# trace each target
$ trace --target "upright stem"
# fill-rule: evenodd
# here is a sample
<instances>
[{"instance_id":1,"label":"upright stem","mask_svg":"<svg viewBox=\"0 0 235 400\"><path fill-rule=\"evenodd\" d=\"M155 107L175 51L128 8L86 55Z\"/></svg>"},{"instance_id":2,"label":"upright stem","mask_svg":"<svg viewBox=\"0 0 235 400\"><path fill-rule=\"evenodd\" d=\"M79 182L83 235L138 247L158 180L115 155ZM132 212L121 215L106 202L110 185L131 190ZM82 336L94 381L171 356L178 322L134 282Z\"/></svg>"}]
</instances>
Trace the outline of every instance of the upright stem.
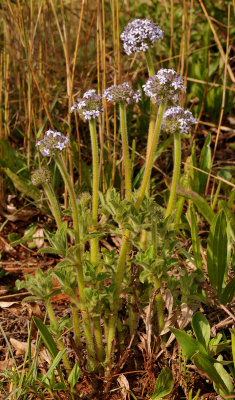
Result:
<instances>
[{"instance_id":1,"label":"upright stem","mask_svg":"<svg viewBox=\"0 0 235 400\"><path fill-rule=\"evenodd\" d=\"M160 131L162 119L165 107L165 103L163 102L162 102L159 107L157 119L155 125L152 141L148 157L146 163L145 170L138 196L136 203L136 208L140 208L139 207L142 201L147 187L150 180L150 177L152 169L154 156L158 142L160 134Z\"/></svg>"},{"instance_id":2,"label":"upright stem","mask_svg":"<svg viewBox=\"0 0 235 400\"><path fill-rule=\"evenodd\" d=\"M88 362L91 369L95 369L95 353L90 320L86 305L85 289L83 271L82 262L82 258L80 244L79 221L76 198L73 186L62 156L56 155L55 160L63 178L65 184L68 190L70 198L72 209L73 220L75 236L76 253L77 263L76 268L81 307L82 318L84 326L84 330L86 339L88 354Z\"/></svg>"},{"instance_id":3,"label":"upright stem","mask_svg":"<svg viewBox=\"0 0 235 400\"><path fill-rule=\"evenodd\" d=\"M75 237L75 243L77 246L76 254L79 261L81 263L80 239L79 226L79 219L77 206L76 197L71 179L69 175L63 159L62 157L57 154L55 158L56 163L59 169L69 193L72 209L73 220Z\"/></svg>"},{"instance_id":4,"label":"upright stem","mask_svg":"<svg viewBox=\"0 0 235 400\"><path fill-rule=\"evenodd\" d=\"M160 291L156 296L155 301L157 314L158 332L159 333L161 332L164 326L163 302L162 297ZM155 219L152 224L152 234L153 254L153 258L157 259L157 250L156 252L157 246L157 225ZM160 289L161 285L161 283L158 276L157 271L156 272L153 277L154 284L155 290Z\"/></svg>"},{"instance_id":5,"label":"upright stem","mask_svg":"<svg viewBox=\"0 0 235 400\"><path fill-rule=\"evenodd\" d=\"M172 181L170 193L170 195L166 212L166 217L170 216L171 215L174 204L176 194L176 190L180 173L181 155L181 139L180 134L177 130L174 134L174 165Z\"/></svg>"},{"instance_id":6,"label":"upright stem","mask_svg":"<svg viewBox=\"0 0 235 400\"><path fill-rule=\"evenodd\" d=\"M127 126L126 117L126 109L125 104L121 103L119 104L120 116L121 131L122 137L123 154L124 158L125 176L125 186L126 196L125 196L128 201L131 201L132 186L131 183L131 166L129 157L128 142Z\"/></svg>"},{"instance_id":7,"label":"upright stem","mask_svg":"<svg viewBox=\"0 0 235 400\"><path fill-rule=\"evenodd\" d=\"M98 152L98 148L96 128L96 124L95 119L91 119L93 120L89 120L89 126L91 138L92 152L92 168L93 172L92 195L92 230L95 230L97 225L98 219L98 201L99 179L99 171ZM94 333L96 345L96 353L98 361L102 362L104 358L104 353L102 339L102 334L99 316L94 316L93 321ZM99 258L99 247L98 238L94 238L90 240L90 258L91 262L94 266L98 266ZM99 303L98 306L99 309Z\"/></svg>"},{"instance_id":8,"label":"upright stem","mask_svg":"<svg viewBox=\"0 0 235 400\"><path fill-rule=\"evenodd\" d=\"M92 230L96 228L98 217L98 199L99 179L98 152L98 147L96 130L96 126L95 119L91 119L93 120L89 120L89 125L91 138L92 150L92 161L93 173L92 196ZM91 252L91 261L93 265L98 265L98 238L94 238L90 240Z\"/></svg>"},{"instance_id":9,"label":"upright stem","mask_svg":"<svg viewBox=\"0 0 235 400\"><path fill-rule=\"evenodd\" d=\"M112 353L113 341L114 341L118 310L119 308L119 301L121 290L121 285L123 280L124 270L125 267L127 254L129 249L129 245L130 231L126 230L123 236L122 244L120 252L116 275L115 282L115 290L113 296L113 311L110 319L107 346L106 359L106 363L109 363ZM162 117L164 112L165 104L161 103L159 107L158 115L155 127L152 143L151 150L149 154L149 158L146 165L144 175L141 186L138 198L135 205L137 209L139 208L143 199L145 193L146 187L150 178L153 162L155 152L158 141L161 125Z\"/></svg>"},{"instance_id":10,"label":"upright stem","mask_svg":"<svg viewBox=\"0 0 235 400\"><path fill-rule=\"evenodd\" d=\"M62 225L61 213L60 208L58 203L54 192L52 188L50 183L46 183L46 181L43 185L44 190L47 196L50 203L50 207L54 217L55 218L58 229L60 230Z\"/></svg>"},{"instance_id":11,"label":"upright stem","mask_svg":"<svg viewBox=\"0 0 235 400\"><path fill-rule=\"evenodd\" d=\"M156 104L154 103L152 99L150 99L150 117L148 134L147 145L146 157L148 160L150 150L151 148L152 141L154 130L156 118L157 108ZM154 67L150 51L149 52L149 48L145 53L146 60L148 68L149 77L153 76L155 74ZM149 183L146 188L146 195L149 196L149 185L150 187Z\"/></svg>"},{"instance_id":12,"label":"upright stem","mask_svg":"<svg viewBox=\"0 0 235 400\"><path fill-rule=\"evenodd\" d=\"M153 76L155 74L154 67L151 54L148 48L147 51L143 54L145 54L148 70L149 76Z\"/></svg>"}]
</instances>

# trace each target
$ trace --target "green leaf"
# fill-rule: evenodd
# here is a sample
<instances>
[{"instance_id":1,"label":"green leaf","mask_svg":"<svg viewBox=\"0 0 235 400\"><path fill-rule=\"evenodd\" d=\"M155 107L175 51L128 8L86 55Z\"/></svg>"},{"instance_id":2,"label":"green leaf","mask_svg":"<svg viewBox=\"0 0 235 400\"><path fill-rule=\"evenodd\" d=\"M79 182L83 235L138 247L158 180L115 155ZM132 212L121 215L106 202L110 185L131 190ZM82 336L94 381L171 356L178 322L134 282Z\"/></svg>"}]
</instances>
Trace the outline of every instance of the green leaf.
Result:
<instances>
[{"instance_id":1,"label":"green leaf","mask_svg":"<svg viewBox=\"0 0 235 400\"><path fill-rule=\"evenodd\" d=\"M174 386L174 382L171 370L167 367L163 368L157 379L154 389L153 395L151 396L150 400L160 400L161 398L166 396L171 393L172 390Z\"/></svg>"},{"instance_id":2,"label":"green leaf","mask_svg":"<svg viewBox=\"0 0 235 400\"><path fill-rule=\"evenodd\" d=\"M22 238L16 239L17 240L11 242L11 246L13 247L20 244L26 243L32 236L35 232L37 228L37 224L35 223L31 223L33 224L30 224L26 230L25 229L24 236Z\"/></svg>"},{"instance_id":3,"label":"green leaf","mask_svg":"<svg viewBox=\"0 0 235 400\"><path fill-rule=\"evenodd\" d=\"M203 346L197 341L192 337L185 332L175 328L169 327L170 331L174 334L182 349L183 354L188 358L192 358L199 350L203 353L207 353L206 352Z\"/></svg>"},{"instance_id":4,"label":"green leaf","mask_svg":"<svg viewBox=\"0 0 235 400\"><path fill-rule=\"evenodd\" d=\"M199 165L200 169L204 171L209 173L211 169L212 165L211 156L211 150L210 146L211 140L211 134L209 133L206 138L204 145L202 149L199 161ZM199 172L199 194L202 195L204 190L204 188L208 178L208 175L203 173Z\"/></svg>"},{"instance_id":5,"label":"green leaf","mask_svg":"<svg viewBox=\"0 0 235 400\"><path fill-rule=\"evenodd\" d=\"M225 216L223 211L220 211L214 218L211 226L208 238L207 247L207 268L210 281L211 284L216 290L217 288L219 299L223 288L226 281L228 268L227 261L227 249L228 245L227 234L227 225Z\"/></svg>"},{"instance_id":6,"label":"green leaf","mask_svg":"<svg viewBox=\"0 0 235 400\"><path fill-rule=\"evenodd\" d=\"M55 359L58 353L58 350L55 342L49 331L42 321L37 317L36 316L32 318L39 331L41 335L43 341L52 358Z\"/></svg>"},{"instance_id":7,"label":"green leaf","mask_svg":"<svg viewBox=\"0 0 235 400\"><path fill-rule=\"evenodd\" d=\"M234 367L235 369L235 329L230 329L231 336L232 348L232 352Z\"/></svg>"},{"instance_id":8,"label":"green leaf","mask_svg":"<svg viewBox=\"0 0 235 400\"><path fill-rule=\"evenodd\" d=\"M80 369L78 363L76 362L73 367L73 368L70 373L68 377L68 381L70 385L71 389L73 389L78 380L80 376Z\"/></svg>"},{"instance_id":9,"label":"green leaf","mask_svg":"<svg viewBox=\"0 0 235 400\"><path fill-rule=\"evenodd\" d=\"M220 298L222 304L226 305L228 303L232 302L233 299L235 295L235 276L226 286L222 292Z\"/></svg>"},{"instance_id":10,"label":"green leaf","mask_svg":"<svg viewBox=\"0 0 235 400\"><path fill-rule=\"evenodd\" d=\"M41 193L39 189L30 182L30 181L23 178L16 174L8 168L2 168L2 169L8 176L12 181L16 189L18 190L24 195L36 201L40 199L41 199Z\"/></svg>"},{"instance_id":11,"label":"green leaf","mask_svg":"<svg viewBox=\"0 0 235 400\"><path fill-rule=\"evenodd\" d=\"M58 352L58 353L51 364L47 372L43 377L41 381L43 383L46 379L50 379L50 377L54 370L57 369L62 358L66 352L66 349L63 350ZM64 389L67 390L66 385L64 385Z\"/></svg>"},{"instance_id":12,"label":"green leaf","mask_svg":"<svg viewBox=\"0 0 235 400\"><path fill-rule=\"evenodd\" d=\"M215 382L214 383L214 387L218 394L219 394L224 397L228 395L233 393L233 384L229 375L221 363L216 363L215 362L214 367L224 383L226 387L226 390L222 389L220 385ZM223 359L222 355L219 355L217 359L218 361L222 361Z\"/></svg>"},{"instance_id":13,"label":"green leaf","mask_svg":"<svg viewBox=\"0 0 235 400\"><path fill-rule=\"evenodd\" d=\"M197 217L195 210L193 205L191 205L189 210L190 214L190 222L192 243L193 249L193 253L196 265L197 268L201 270L202 270L202 262L200 250L200 243L198 234Z\"/></svg>"},{"instance_id":14,"label":"green leaf","mask_svg":"<svg viewBox=\"0 0 235 400\"><path fill-rule=\"evenodd\" d=\"M193 315L192 320L192 327L195 335L198 341L202 344L205 349L207 349L209 344L210 338L210 326L208 321L204 315L200 312L197 312Z\"/></svg>"},{"instance_id":15,"label":"green leaf","mask_svg":"<svg viewBox=\"0 0 235 400\"><path fill-rule=\"evenodd\" d=\"M215 215L213 211L209 205L204 198L197 193L191 190L187 190L183 187L179 185L177 187L177 194L191 200L197 208L198 210L206 220L209 224L211 224Z\"/></svg>"},{"instance_id":16,"label":"green leaf","mask_svg":"<svg viewBox=\"0 0 235 400\"><path fill-rule=\"evenodd\" d=\"M193 363L196 365L199 370L206 372L206 373L212 380L212 381L216 384L217 388L224 390L227 394L229 394L225 383L218 372L214 365L206 354L201 354L203 353L197 352L192 358Z\"/></svg>"}]
</instances>

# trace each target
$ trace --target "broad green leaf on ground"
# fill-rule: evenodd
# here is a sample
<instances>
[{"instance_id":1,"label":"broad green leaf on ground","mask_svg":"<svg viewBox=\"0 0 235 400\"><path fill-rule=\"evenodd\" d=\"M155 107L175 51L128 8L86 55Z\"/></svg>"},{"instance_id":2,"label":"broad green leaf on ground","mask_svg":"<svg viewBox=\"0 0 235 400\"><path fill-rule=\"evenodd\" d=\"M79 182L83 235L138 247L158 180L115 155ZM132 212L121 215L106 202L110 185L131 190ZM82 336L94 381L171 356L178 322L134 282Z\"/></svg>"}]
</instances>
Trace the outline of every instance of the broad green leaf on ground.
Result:
<instances>
[{"instance_id":1,"label":"broad green leaf on ground","mask_svg":"<svg viewBox=\"0 0 235 400\"><path fill-rule=\"evenodd\" d=\"M192 327L195 335L198 341L202 344L205 349L207 349L209 344L210 338L210 326L208 321L204 315L200 312L197 312L193 315L192 320Z\"/></svg>"},{"instance_id":2,"label":"broad green leaf on ground","mask_svg":"<svg viewBox=\"0 0 235 400\"><path fill-rule=\"evenodd\" d=\"M157 379L154 389L153 395L151 396L150 400L160 400L164 397L171 393L172 390L174 386L174 382L171 370L167 367L163 368L160 374Z\"/></svg>"},{"instance_id":3,"label":"broad green leaf on ground","mask_svg":"<svg viewBox=\"0 0 235 400\"><path fill-rule=\"evenodd\" d=\"M230 390L231 389L227 387L227 382L224 381L224 376L225 375L221 376L221 372L218 372L217 367L215 367L215 364L210 361L209 357L205 354L198 352L192 358L193 363L197 366L198 369L206 373L215 384L217 389L218 394L219 393L223 392L227 395L231 394ZM215 363L218 365L219 365L219 363ZM222 365L220 366L224 369Z\"/></svg>"},{"instance_id":4,"label":"broad green leaf on ground","mask_svg":"<svg viewBox=\"0 0 235 400\"><path fill-rule=\"evenodd\" d=\"M195 353L198 352L206 353L206 352L203 346L196 340L191 336L185 332L181 330L175 328L169 327L170 331L174 334L182 349L183 354L188 358L192 358Z\"/></svg>"}]
</instances>

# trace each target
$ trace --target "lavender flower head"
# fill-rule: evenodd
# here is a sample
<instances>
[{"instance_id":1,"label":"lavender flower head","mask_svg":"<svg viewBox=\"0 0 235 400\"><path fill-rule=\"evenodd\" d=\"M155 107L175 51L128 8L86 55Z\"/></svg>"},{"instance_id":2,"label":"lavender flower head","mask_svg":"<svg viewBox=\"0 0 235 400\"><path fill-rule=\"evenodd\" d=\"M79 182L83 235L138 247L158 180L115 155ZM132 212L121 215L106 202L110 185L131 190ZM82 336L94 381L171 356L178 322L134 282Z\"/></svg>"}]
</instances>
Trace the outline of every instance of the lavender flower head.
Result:
<instances>
[{"instance_id":1,"label":"lavender flower head","mask_svg":"<svg viewBox=\"0 0 235 400\"><path fill-rule=\"evenodd\" d=\"M178 100L178 94L182 91L187 91L183 84L185 84L181 76L173 69L165 69L163 68L158 71L156 75L151 76L148 80L143 86L144 91L146 95L152 98L155 103L159 103L162 101L172 100L170 101L175 102Z\"/></svg>"},{"instance_id":2,"label":"lavender flower head","mask_svg":"<svg viewBox=\"0 0 235 400\"><path fill-rule=\"evenodd\" d=\"M157 41L158 39L163 38L163 31L151 21L147 19L136 19L131 22L125 27L123 32L120 36L123 42L124 49L127 55L129 55L133 53L137 53L143 51L145 52L149 47L151 45Z\"/></svg>"},{"instance_id":3,"label":"lavender flower head","mask_svg":"<svg viewBox=\"0 0 235 400\"><path fill-rule=\"evenodd\" d=\"M33 185L37 185L36 186L51 182L51 174L49 170L45 168L42 168L37 170L32 173L32 178L31 178Z\"/></svg>"},{"instance_id":4,"label":"lavender flower head","mask_svg":"<svg viewBox=\"0 0 235 400\"><path fill-rule=\"evenodd\" d=\"M101 100L103 96L96 94L95 89L91 89L84 93L83 98L78 98L74 105L70 108L72 113L75 109L78 112L81 117L85 120L89 120L94 119L99 117L102 111L104 111Z\"/></svg>"},{"instance_id":5,"label":"lavender flower head","mask_svg":"<svg viewBox=\"0 0 235 400\"><path fill-rule=\"evenodd\" d=\"M107 101L111 102L120 103L129 103L127 104L134 103L138 103L141 98L141 92L139 89L135 92L131 87L128 82L124 82L124 83L117 86L112 85L112 86L104 90L104 92L103 97L107 99Z\"/></svg>"},{"instance_id":6,"label":"lavender flower head","mask_svg":"<svg viewBox=\"0 0 235 400\"><path fill-rule=\"evenodd\" d=\"M43 156L54 156L55 154L55 149L60 151L64 149L69 141L69 140L66 136L62 135L62 133L55 131L49 129L45 134L43 139L42 140L37 142L35 146L38 146L40 151Z\"/></svg>"},{"instance_id":7,"label":"lavender flower head","mask_svg":"<svg viewBox=\"0 0 235 400\"><path fill-rule=\"evenodd\" d=\"M172 107L167 110L164 114L163 116L162 127L169 132L174 134L175 131L179 131L181 133L188 133L188 132L192 125L197 123L197 121L189 110L185 110L179 106L175 107Z\"/></svg>"}]
</instances>

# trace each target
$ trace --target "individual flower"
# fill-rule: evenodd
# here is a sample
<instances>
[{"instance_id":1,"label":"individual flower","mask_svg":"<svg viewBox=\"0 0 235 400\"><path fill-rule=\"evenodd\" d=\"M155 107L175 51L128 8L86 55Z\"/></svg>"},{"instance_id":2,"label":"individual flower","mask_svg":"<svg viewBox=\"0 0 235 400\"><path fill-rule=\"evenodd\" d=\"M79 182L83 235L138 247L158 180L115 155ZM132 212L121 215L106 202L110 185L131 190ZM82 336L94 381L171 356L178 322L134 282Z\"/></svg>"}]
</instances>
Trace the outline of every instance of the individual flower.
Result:
<instances>
[{"instance_id":1,"label":"individual flower","mask_svg":"<svg viewBox=\"0 0 235 400\"><path fill-rule=\"evenodd\" d=\"M78 112L81 117L85 120L91 120L99 117L102 111L104 111L101 100L103 96L96 94L96 90L92 89L84 93L83 98L78 98L77 100L71 108L71 113L75 110Z\"/></svg>"},{"instance_id":2,"label":"individual flower","mask_svg":"<svg viewBox=\"0 0 235 400\"><path fill-rule=\"evenodd\" d=\"M40 168L42 169L35 170L32 174L31 180L32 180L33 185L39 186L37 185L44 185L42 184L51 182L52 176L51 178L51 174L49 170L45 168Z\"/></svg>"},{"instance_id":3,"label":"individual flower","mask_svg":"<svg viewBox=\"0 0 235 400\"><path fill-rule=\"evenodd\" d=\"M158 71L156 75L151 76L148 80L143 86L144 91L146 95L152 98L155 103L160 103L161 101L165 101L170 100L174 102L178 101L178 96L181 91L186 91L186 88L184 86L184 82L181 76L173 69L165 69L163 68Z\"/></svg>"},{"instance_id":4,"label":"individual flower","mask_svg":"<svg viewBox=\"0 0 235 400\"><path fill-rule=\"evenodd\" d=\"M170 108L164 113L162 122L162 126L163 128L171 133L175 133L173 132L178 131L181 133L188 133L188 132L192 125L197 123L197 121L189 110L185 110L179 106L175 107Z\"/></svg>"},{"instance_id":5,"label":"individual flower","mask_svg":"<svg viewBox=\"0 0 235 400\"><path fill-rule=\"evenodd\" d=\"M53 156L55 155L55 151L56 149L60 150L60 151L64 149L69 141L69 139L61 133L50 129L45 133L43 140L37 142L35 146L38 146L40 151L43 156Z\"/></svg>"},{"instance_id":6,"label":"individual flower","mask_svg":"<svg viewBox=\"0 0 235 400\"><path fill-rule=\"evenodd\" d=\"M163 38L164 33L161 29L148 19L135 19L126 26L120 37L121 37L126 54L129 55L133 53L137 53L143 51L145 52L149 46L156 42L158 39Z\"/></svg>"},{"instance_id":7,"label":"individual flower","mask_svg":"<svg viewBox=\"0 0 235 400\"><path fill-rule=\"evenodd\" d=\"M120 103L129 103L127 104L138 102L141 98L141 92L139 89L135 92L131 87L128 82L123 82L125 83L116 86L114 85L104 90L104 92L103 97L107 99L107 101L111 102Z\"/></svg>"}]
</instances>

